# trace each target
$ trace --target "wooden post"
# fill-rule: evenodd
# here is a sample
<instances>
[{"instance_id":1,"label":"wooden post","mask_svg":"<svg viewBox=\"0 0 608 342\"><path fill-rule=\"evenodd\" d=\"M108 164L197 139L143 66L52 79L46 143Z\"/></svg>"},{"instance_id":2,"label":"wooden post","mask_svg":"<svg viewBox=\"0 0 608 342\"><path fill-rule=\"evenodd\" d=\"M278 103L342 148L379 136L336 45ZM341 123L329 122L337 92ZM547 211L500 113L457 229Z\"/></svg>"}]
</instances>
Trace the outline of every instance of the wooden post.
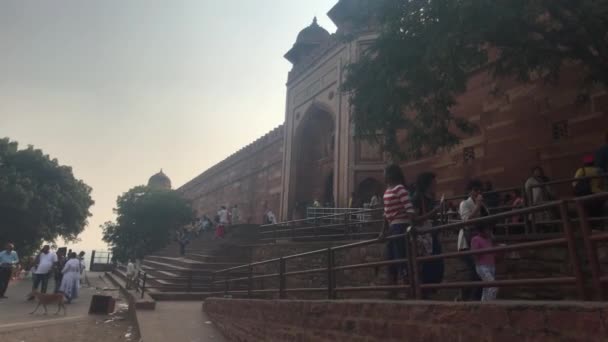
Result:
<instances>
[{"instance_id":1,"label":"wooden post","mask_svg":"<svg viewBox=\"0 0 608 342\"><path fill-rule=\"evenodd\" d=\"M286 291L285 293L286 285L285 273L286 269L285 260L282 256L279 261L279 298L281 299L285 299L286 297Z\"/></svg>"}]
</instances>

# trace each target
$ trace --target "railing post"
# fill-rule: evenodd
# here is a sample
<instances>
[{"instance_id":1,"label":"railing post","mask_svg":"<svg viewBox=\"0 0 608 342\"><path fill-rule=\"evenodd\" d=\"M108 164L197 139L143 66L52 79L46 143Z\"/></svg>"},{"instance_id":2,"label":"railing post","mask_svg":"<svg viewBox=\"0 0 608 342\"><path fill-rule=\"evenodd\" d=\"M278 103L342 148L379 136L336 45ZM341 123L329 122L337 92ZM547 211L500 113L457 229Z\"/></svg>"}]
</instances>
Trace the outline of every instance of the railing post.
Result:
<instances>
[{"instance_id":1,"label":"railing post","mask_svg":"<svg viewBox=\"0 0 608 342\"><path fill-rule=\"evenodd\" d=\"M191 292L192 288L193 273L192 270L189 270L188 274L187 285L187 291L188 293Z\"/></svg>"},{"instance_id":2,"label":"railing post","mask_svg":"<svg viewBox=\"0 0 608 342\"><path fill-rule=\"evenodd\" d=\"M580 263L580 259L577 257L575 241L574 235L572 229L568 215L567 207L566 202L562 201L559 205L561 220L562 220L564 233L567 240L569 254L575 278L576 278L576 285L578 294L580 300L585 300L586 298L582 272Z\"/></svg>"},{"instance_id":3,"label":"railing post","mask_svg":"<svg viewBox=\"0 0 608 342\"><path fill-rule=\"evenodd\" d=\"M253 285L253 267L250 263L248 269L249 270L248 275L248 297L250 298L252 297Z\"/></svg>"},{"instance_id":4,"label":"railing post","mask_svg":"<svg viewBox=\"0 0 608 342\"><path fill-rule=\"evenodd\" d=\"M415 227L411 226L407 231L406 236L404 237L406 246L409 246L407 255L408 261L408 269L409 277L413 295L417 299L422 299L422 294L420 288L418 265L417 257L418 253L417 248Z\"/></svg>"},{"instance_id":5,"label":"railing post","mask_svg":"<svg viewBox=\"0 0 608 342\"><path fill-rule=\"evenodd\" d=\"M279 298L281 299L285 299L286 297L286 291L285 293L286 286L285 271L286 269L285 264L285 260L282 256L279 260Z\"/></svg>"},{"instance_id":6,"label":"railing post","mask_svg":"<svg viewBox=\"0 0 608 342\"><path fill-rule=\"evenodd\" d=\"M583 240L587 254L587 258L590 266L592 277L592 281L595 295L601 300L605 299L600 278L600 267L598 261L598 257L595 243L591 239L592 233L588 219L588 214L582 201L576 201L576 205L581 227Z\"/></svg>"},{"instance_id":7,"label":"railing post","mask_svg":"<svg viewBox=\"0 0 608 342\"><path fill-rule=\"evenodd\" d=\"M225 278L224 295L227 296L228 296L230 284L229 281L229 272L226 272Z\"/></svg>"},{"instance_id":8,"label":"railing post","mask_svg":"<svg viewBox=\"0 0 608 342\"><path fill-rule=\"evenodd\" d=\"M347 210L344 216L344 226L345 236L350 236L351 234L349 222L350 214L351 213Z\"/></svg>"},{"instance_id":9,"label":"railing post","mask_svg":"<svg viewBox=\"0 0 608 342\"><path fill-rule=\"evenodd\" d=\"M143 274L143 280L141 290L141 297L143 300L144 296L145 288L146 288L147 274L145 271Z\"/></svg>"},{"instance_id":10,"label":"railing post","mask_svg":"<svg viewBox=\"0 0 608 342\"><path fill-rule=\"evenodd\" d=\"M525 214L524 217L524 224L525 234L530 234L531 232L531 227L530 214ZM530 206L530 202L526 191L525 185L522 185L522 194L524 202L524 208L526 208Z\"/></svg>"},{"instance_id":11,"label":"railing post","mask_svg":"<svg viewBox=\"0 0 608 342\"><path fill-rule=\"evenodd\" d=\"M335 299L336 297L335 288L336 286L335 282L334 261L334 252L332 248L330 247L331 248L327 248L327 272L328 294L328 299Z\"/></svg>"}]
</instances>

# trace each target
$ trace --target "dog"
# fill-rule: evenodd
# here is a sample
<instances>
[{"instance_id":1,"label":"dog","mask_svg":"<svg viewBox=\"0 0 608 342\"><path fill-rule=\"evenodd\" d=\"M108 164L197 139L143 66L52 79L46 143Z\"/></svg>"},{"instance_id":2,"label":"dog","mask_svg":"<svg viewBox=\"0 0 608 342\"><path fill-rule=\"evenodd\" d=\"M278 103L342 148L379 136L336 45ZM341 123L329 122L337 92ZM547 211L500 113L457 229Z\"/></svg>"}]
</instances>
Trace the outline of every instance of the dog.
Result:
<instances>
[{"instance_id":1,"label":"dog","mask_svg":"<svg viewBox=\"0 0 608 342\"><path fill-rule=\"evenodd\" d=\"M55 314L58 315L63 308L64 315L67 315L65 304L65 297L63 293L44 294L35 290L30 293L29 297L33 297L38 301L36 308L29 314L34 314L39 308L42 305L44 309L44 314L47 315L47 304L57 304L58 308Z\"/></svg>"}]
</instances>

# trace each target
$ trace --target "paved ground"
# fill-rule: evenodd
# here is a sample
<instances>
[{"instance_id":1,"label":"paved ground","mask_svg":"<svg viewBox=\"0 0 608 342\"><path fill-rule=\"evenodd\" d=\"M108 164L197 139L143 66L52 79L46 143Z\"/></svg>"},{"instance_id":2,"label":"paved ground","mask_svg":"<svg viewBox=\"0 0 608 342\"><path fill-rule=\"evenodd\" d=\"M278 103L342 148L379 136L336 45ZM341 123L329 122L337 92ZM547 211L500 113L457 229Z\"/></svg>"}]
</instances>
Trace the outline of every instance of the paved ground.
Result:
<instances>
[{"instance_id":1,"label":"paved ground","mask_svg":"<svg viewBox=\"0 0 608 342\"><path fill-rule=\"evenodd\" d=\"M35 301L27 302L26 297L31 291L32 284L30 280L21 280L10 284L6 294L10 298L6 299L0 299L0 326L11 323L18 323L54 320L64 318L63 314L58 316L53 315L57 311L57 306L48 306L49 315L43 315L44 310L40 307L36 315L28 315L36 306ZM89 273L88 278L92 287L85 287L81 288L80 297L67 306L67 317L73 317L87 315L91 298L95 294L104 292L103 289L109 287L103 280L99 278L100 273ZM54 281L50 279L48 289L54 289Z\"/></svg>"},{"instance_id":2,"label":"paved ground","mask_svg":"<svg viewBox=\"0 0 608 342\"><path fill-rule=\"evenodd\" d=\"M207 342L209 341L222 342L226 341L219 331L211 324L206 315L202 310L202 303L198 301L178 302L160 301L156 303L156 310L152 311L141 310L137 312L138 320L141 333L144 342Z\"/></svg>"},{"instance_id":3,"label":"paved ground","mask_svg":"<svg viewBox=\"0 0 608 342\"><path fill-rule=\"evenodd\" d=\"M117 301L117 311L109 316L88 316L88 310L91 297L95 294L103 294L118 297L118 292L110 287L98 274L92 273L88 276L92 287L83 287L79 298L67 307L67 315L54 315L57 306L48 307L49 314L45 316L41 307L38 314L34 315L29 314L35 307L35 302L28 302L25 297L31 291L31 280L26 280L11 283L7 292L8 299L0 299L0 342L24 342L31 341L62 342L68 341L89 342L103 341L108 342L136 341L138 337L125 306L121 300ZM54 286L52 279L49 288Z\"/></svg>"}]
</instances>

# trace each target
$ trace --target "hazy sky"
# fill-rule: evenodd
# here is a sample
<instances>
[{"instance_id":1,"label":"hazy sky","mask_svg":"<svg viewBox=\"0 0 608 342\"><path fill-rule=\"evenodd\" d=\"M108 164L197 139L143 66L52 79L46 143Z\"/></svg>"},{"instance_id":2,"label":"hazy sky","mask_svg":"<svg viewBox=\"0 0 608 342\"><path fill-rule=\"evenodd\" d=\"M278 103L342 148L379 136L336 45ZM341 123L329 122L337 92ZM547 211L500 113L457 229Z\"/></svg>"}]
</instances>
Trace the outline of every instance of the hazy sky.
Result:
<instances>
[{"instance_id":1,"label":"hazy sky","mask_svg":"<svg viewBox=\"0 0 608 342\"><path fill-rule=\"evenodd\" d=\"M336 29L325 14L338 0L35 0L0 0L0 137L7 136L23 145L32 144L74 169L75 175L93 187L93 215L78 247L88 249L103 247L99 224L113 218L112 210L117 196L135 185L143 184L162 167L176 188L284 121L285 82L291 66L282 56L292 46L299 31L310 24L316 14L319 23L331 32Z\"/></svg>"}]
</instances>

